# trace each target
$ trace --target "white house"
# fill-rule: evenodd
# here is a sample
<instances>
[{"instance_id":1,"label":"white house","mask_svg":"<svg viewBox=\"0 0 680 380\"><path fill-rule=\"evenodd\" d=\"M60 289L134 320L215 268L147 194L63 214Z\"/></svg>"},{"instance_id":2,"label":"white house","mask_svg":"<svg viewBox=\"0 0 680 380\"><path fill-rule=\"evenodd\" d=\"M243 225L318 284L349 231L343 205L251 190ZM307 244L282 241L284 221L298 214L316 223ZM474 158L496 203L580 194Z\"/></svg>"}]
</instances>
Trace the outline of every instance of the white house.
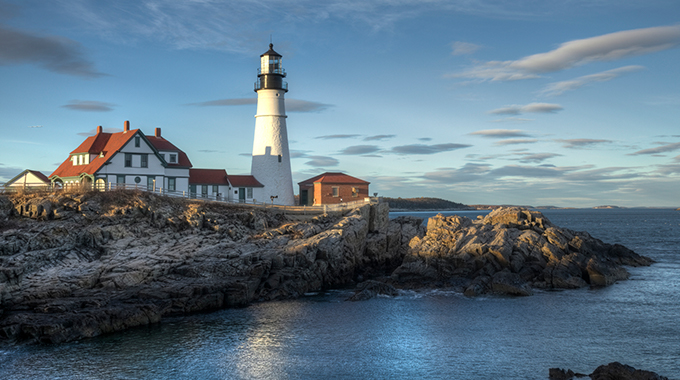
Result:
<instances>
[{"instance_id":1,"label":"white house","mask_svg":"<svg viewBox=\"0 0 680 380\"><path fill-rule=\"evenodd\" d=\"M27 169L9 181L5 183L5 188L45 188L50 186L50 179L41 172Z\"/></svg>"},{"instance_id":2,"label":"white house","mask_svg":"<svg viewBox=\"0 0 680 380\"><path fill-rule=\"evenodd\" d=\"M88 137L80 146L70 153L69 157L48 177L57 186L69 184L94 184L100 188L114 184L136 185L142 187L161 189L165 192L189 192L189 171L192 166L186 154L161 136L161 128L156 128L154 136L146 136L139 129L131 130L130 123L126 120L123 132L113 133L104 133L101 126L98 126L96 135Z\"/></svg>"}]
</instances>

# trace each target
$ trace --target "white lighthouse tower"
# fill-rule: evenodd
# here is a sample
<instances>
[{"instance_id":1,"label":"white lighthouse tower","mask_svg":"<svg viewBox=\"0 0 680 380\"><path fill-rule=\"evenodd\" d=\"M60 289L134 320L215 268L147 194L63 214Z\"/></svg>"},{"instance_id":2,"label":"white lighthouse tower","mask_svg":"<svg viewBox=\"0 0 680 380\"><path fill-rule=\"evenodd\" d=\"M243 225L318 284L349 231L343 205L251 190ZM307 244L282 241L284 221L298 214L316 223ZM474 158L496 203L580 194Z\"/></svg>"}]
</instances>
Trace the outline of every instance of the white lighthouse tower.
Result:
<instances>
[{"instance_id":1,"label":"white lighthouse tower","mask_svg":"<svg viewBox=\"0 0 680 380\"><path fill-rule=\"evenodd\" d=\"M282 56L273 50L273 44L270 43L268 51L261 55L261 65L254 91L258 94L256 119L252 158L251 175L264 185L265 201L271 201L275 204L286 205L294 205L294 198L286 122L284 95L288 90L287 83L282 79L287 75L282 67Z\"/></svg>"}]
</instances>

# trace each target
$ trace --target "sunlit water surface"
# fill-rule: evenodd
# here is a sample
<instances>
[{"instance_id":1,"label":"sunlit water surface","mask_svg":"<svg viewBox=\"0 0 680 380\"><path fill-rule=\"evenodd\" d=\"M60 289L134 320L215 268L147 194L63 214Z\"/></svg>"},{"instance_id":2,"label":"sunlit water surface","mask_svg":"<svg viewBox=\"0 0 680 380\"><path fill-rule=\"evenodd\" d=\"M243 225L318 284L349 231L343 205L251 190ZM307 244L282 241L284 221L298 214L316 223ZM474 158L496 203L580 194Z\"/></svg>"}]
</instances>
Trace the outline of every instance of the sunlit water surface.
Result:
<instances>
[{"instance_id":1,"label":"sunlit water surface","mask_svg":"<svg viewBox=\"0 0 680 380\"><path fill-rule=\"evenodd\" d=\"M417 379L547 379L549 367L561 367L589 373L599 365L615 361L654 371L674 379L680 379L680 218L678 210L544 210L544 214L558 226L587 231L608 243L620 243L657 261L652 267L630 269L631 279L603 289L544 292L521 298L491 296L472 298L444 291L406 292L395 298L379 298L362 302L346 302L349 291L339 290L291 301L260 303L249 307L167 320L159 324L113 335L55 346L20 346L0 348L0 379ZM486 212L458 212L472 218ZM426 218L434 213L414 213Z\"/></svg>"}]
</instances>

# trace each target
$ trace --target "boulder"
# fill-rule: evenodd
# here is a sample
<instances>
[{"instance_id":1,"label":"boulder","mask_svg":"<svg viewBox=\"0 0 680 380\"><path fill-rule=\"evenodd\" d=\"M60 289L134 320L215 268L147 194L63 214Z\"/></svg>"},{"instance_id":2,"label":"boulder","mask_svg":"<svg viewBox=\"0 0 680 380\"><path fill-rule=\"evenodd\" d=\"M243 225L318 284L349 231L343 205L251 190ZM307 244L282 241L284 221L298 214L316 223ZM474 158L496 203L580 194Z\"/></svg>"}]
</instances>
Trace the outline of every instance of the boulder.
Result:
<instances>
[{"instance_id":1,"label":"boulder","mask_svg":"<svg viewBox=\"0 0 680 380\"><path fill-rule=\"evenodd\" d=\"M414 238L409 245L409 250L402 263L392 274L392 279L398 287L412 288L424 284L446 285L452 283L461 283L460 279L468 279L469 283L464 290L465 295L473 296L488 293L511 295L530 295L533 288L554 288L571 289L589 286L607 286L629 277L624 265L635 266L650 265L653 260L639 255L623 246L607 244L583 232L574 231L556 226L539 212L516 207L495 209L485 217L474 220L457 215L446 217L439 214L429 219L425 236Z\"/></svg>"}]
</instances>

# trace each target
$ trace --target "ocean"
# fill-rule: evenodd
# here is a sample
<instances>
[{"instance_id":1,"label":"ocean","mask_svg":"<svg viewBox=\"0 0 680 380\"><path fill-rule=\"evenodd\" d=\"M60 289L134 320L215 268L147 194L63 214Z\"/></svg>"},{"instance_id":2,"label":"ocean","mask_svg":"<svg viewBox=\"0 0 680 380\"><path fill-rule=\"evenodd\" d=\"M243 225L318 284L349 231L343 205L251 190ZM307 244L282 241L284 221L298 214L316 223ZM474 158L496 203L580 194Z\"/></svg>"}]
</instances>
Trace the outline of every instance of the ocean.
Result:
<instances>
[{"instance_id":1,"label":"ocean","mask_svg":"<svg viewBox=\"0 0 680 380\"><path fill-rule=\"evenodd\" d=\"M616 361L680 380L680 211L664 209L587 209L583 210L540 210L557 226L586 231L605 242L622 244L657 261L652 267L629 268L631 279L606 288L556 291L537 291L530 297L509 297L491 296L468 298L456 293L437 290L402 292L398 297L382 297L360 302L345 301L352 290L335 290L294 300L259 303L247 307L166 320L153 326L136 328L126 332L54 346L20 346L0 348L0 379L547 379L550 367L570 368L576 372L591 373L597 366ZM472 217L488 213L482 211L444 212ZM390 216L406 214L428 217L436 213L394 213Z\"/></svg>"}]
</instances>

